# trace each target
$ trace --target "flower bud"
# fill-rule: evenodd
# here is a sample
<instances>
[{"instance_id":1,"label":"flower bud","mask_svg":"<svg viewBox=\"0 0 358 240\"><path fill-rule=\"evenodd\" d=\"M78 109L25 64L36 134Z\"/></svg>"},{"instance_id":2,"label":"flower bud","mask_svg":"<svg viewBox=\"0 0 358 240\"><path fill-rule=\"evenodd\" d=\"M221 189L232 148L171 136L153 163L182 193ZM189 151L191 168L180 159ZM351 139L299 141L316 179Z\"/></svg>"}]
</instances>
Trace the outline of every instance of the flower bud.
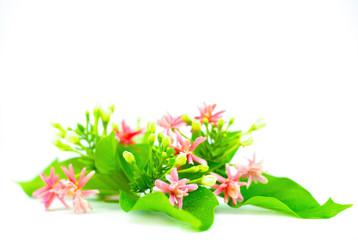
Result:
<instances>
[{"instance_id":1,"label":"flower bud","mask_svg":"<svg viewBox=\"0 0 358 240\"><path fill-rule=\"evenodd\" d=\"M66 129L65 131L59 123L51 123L51 126L57 129L62 133L60 134L64 136L66 133Z\"/></svg>"},{"instance_id":2,"label":"flower bud","mask_svg":"<svg viewBox=\"0 0 358 240\"><path fill-rule=\"evenodd\" d=\"M231 118L228 125L230 126L234 123L235 119L233 118Z\"/></svg>"},{"instance_id":3,"label":"flower bud","mask_svg":"<svg viewBox=\"0 0 358 240\"><path fill-rule=\"evenodd\" d=\"M167 158L168 154L166 152L162 152L162 157L163 159Z\"/></svg>"},{"instance_id":4,"label":"flower bud","mask_svg":"<svg viewBox=\"0 0 358 240\"><path fill-rule=\"evenodd\" d=\"M112 114L114 112L115 108L114 104L111 104L108 108L111 112Z\"/></svg>"},{"instance_id":5,"label":"flower bud","mask_svg":"<svg viewBox=\"0 0 358 240\"><path fill-rule=\"evenodd\" d=\"M206 125L208 125L209 122L207 118L203 118L203 123Z\"/></svg>"},{"instance_id":6,"label":"flower bud","mask_svg":"<svg viewBox=\"0 0 358 240\"><path fill-rule=\"evenodd\" d=\"M218 129L221 130L224 124L224 120L223 119L219 119L218 124Z\"/></svg>"},{"instance_id":7,"label":"flower bud","mask_svg":"<svg viewBox=\"0 0 358 240\"><path fill-rule=\"evenodd\" d=\"M57 137L55 137L52 141L52 142L59 150L64 151L71 151L72 149L71 147L61 142L61 140Z\"/></svg>"},{"instance_id":8,"label":"flower bud","mask_svg":"<svg viewBox=\"0 0 358 240\"><path fill-rule=\"evenodd\" d=\"M77 144L79 141L79 137L77 133L73 131L68 131L65 136L66 141L73 144Z\"/></svg>"},{"instance_id":9,"label":"flower bud","mask_svg":"<svg viewBox=\"0 0 358 240\"><path fill-rule=\"evenodd\" d=\"M101 109L100 111L100 115L103 122L104 123L108 123L110 120L111 115L111 111L109 110L105 110Z\"/></svg>"},{"instance_id":10,"label":"flower bud","mask_svg":"<svg viewBox=\"0 0 358 240\"><path fill-rule=\"evenodd\" d=\"M101 113L101 109L99 105L98 105L94 108L93 113L93 114L95 117L99 117Z\"/></svg>"},{"instance_id":11,"label":"flower bud","mask_svg":"<svg viewBox=\"0 0 358 240\"><path fill-rule=\"evenodd\" d=\"M191 126L189 125L192 125L192 120L185 114L182 115L182 119L187 125Z\"/></svg>"},{"instance_id":12,"label":"flower bud","mask_svg":"<svg viewBox=\"0 0 358 240\"><path fill-rule=\"evenodd\" d=\"M193 132L200 132L201 130L201 124L199 120L194 120L192 123L192 128Z\"/></svg>"},{"instance_id":13,"label":"flower bud","mask_svg":"<svg viewBox=\"0 0 358 240\"><path fill-rule=\"evenodd\" d=\"M245 134L241 136L240 139L240 143L244 146L248 146L252 144L253 142L253 138L251 134Z\"/></svg>"},{"instance_id":14,"label":"flower bud","mask_svg":"<svg viewBox=\"0 0 358 240\"><path fill-rule=\"evenodd\" d=\"M155 134L150 134L148 137L148 141L149 145L153 145L155 141L156 137Z\"/></svg>"},{"instance_id":15,"label":"flower bud","mask_svg":"<svg viewBox=\"0 0 358 240\"><path fill-rule=\"evenodd\" d=\"M163 148L165 149L171 145L171 140L169 136L165 136L162 143Z\"/></svg>"},{"instance_id":16,"label":"flower bud","mask_svg":"<svg viewBox=\"0 0 358 240\"><path fill-rule=\"evenodd\" d=\"M206 175L202 180L202 185L206 186L211 187L216 184L217 179L216 178L215 176L211 175Z\"/></svg>"},{"instance_id":17,"label":"flower bud","mask_svg":"<svg viewBox=\"0 0 358 240\"><path fill-rule=\"evenodd\" d=\"M117 123L112 123L112 129L115 130L119 130L119 127Z\"/></svg>"},{"instance_id":18,"label":"flower bud","mask_svg":"<svg viewBox=\"0 0 358 240\"><path fill-rule=\"evenodd\" d=\"M200 171L200 170L199 166L195 166L191 167L180 171L187 173L195 173Z\"/></svg>"},{"instance_id":19,"label":"flower bud","mask_svg":"<svg viewBox=\"0 0 358 240\"><path fill-rule=\"evenodd\" d=\"M150 133L155 133L156 129L155 123L153 122L149 122L147 126L147 131Z\"/></svg>"},{"instance_id":20,"label":"flower bud","mask_svg":"<svg viewBox=\"0 0 358 240\"><path fill-rule=\"evenodd\" d=\"M158 142L161 143L162 142L164 137L162 133L160 133L162 132L158 133L157 138L158 138Z\"/></svg>"},{"instance_id":21,"label":"flower bud","mask_svg":"<svg viewBox=\"0 0 358 240\"><path fill-rule=\"evenodd\" d=\"M265 119L261 118L257 120L254 124L255 131L256 130L260 129L266 126L268 124L263 120Z\"/></svg>"},{"instance_id":22,"label":"flower bud","mask_svg":"<svg viewBox=\"0 0 358 240\"><path fill-rule=\"evenodd\" d=\"M185 165L187 160L186 154L182 153L180 153L176 159L174 165L174 167L178 168L179 167Z\"/></svg>"},{"instance_id":23,"label":"flower bud","mask_svg":"<svg viewBox=\"0 0 358 240\"><path fill-rule=\"evenodd\" d=\"M124 151L123 154L123 156L126 161L127 162L132 165L135 165L136 163L135 158L133 154L127 151Z\"/></svg>"},{"instance_id":24,"label":"flower bud","mask_svg":"<svg viewBox=\"0 0 358 240\"><path fill-rule=\"evenodd\" d=\"M200 172L207 172L209 170L209 166L207 165L198 165L199 169L200 167Z\"/></svg>"}]
</instances>

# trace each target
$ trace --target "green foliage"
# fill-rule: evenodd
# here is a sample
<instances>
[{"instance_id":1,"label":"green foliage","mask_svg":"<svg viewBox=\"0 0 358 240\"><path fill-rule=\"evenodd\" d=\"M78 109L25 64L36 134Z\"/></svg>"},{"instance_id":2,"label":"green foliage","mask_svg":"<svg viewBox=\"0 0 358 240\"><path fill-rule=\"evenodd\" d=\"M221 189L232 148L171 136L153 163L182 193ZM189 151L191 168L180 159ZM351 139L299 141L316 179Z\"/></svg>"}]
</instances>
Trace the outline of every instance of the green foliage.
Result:
<instances>
[{"instance_id":1,"label":"green foliage","mask_svg":"<svg viewBox=\"0 0 358 240\"><path fill-rule=\"evenodd\" d=\"M84 187L85 190L90 189L96 189L100 191L100 195L118 195L120 190L121 191L125 191L129 192L130 190L129 181L126 177L124 173L120 171L121 172L119 172L115 174L106 174L98 173L94 174Z\"/></svg>"},{"instance_id":2,"label":"green foliage","mask_svg":"<svg viewBox=\"0 0 358 240\"><path fill-rule=\"evenodd\" d=\"M85 113L86 117L86 122L85 126L79 123L78 122L76 128L69 127L65 130L60 124L56 123L51 125L59 131L58 135L57 133L58 140L53 144L63 151L69 151L73 152L90 161L94 160L95 151L97 143L104 137L107 136L107 132L108 124L115 107L111 106L107 109L103 109L96 107L93 111L93 115L94 123L91 123L90 115L88 111ZM76 136L77 141L69 141L66 137L69 132ZM103 130L102 134L99 133L99 120L102 120Z\"/></svg>"},{"instance_id":3,"label":"green foliage","mask_svg":"<svg viewBox=\"0 0 358 240\"><path fill-rule=\"evenodd\" d=\"M214 208L219 204L214 194L206 188L200 187L195 191L189 193L189 196L185 197L183 203L183 210L180 210L170 204L167 196L160 192L151 193L139 198L131 194L122 192L120 195L120 204L122 209L127 212L138 210L144 210L158 212L162 212L178 220L189 223L193 229L200 231L204 231L210 228L214 220Z\"/></svg>"},{"instance_id":4,"label":"green foliage","mask_svg":"<svg viewBox=\"0 0 358 240\"><path fill-rule=\"evenodd\" d=\"M106 174L113 174L119 172L120 168L121 168L120 165L118 153L118 142L115 138L115 132L112 132L111 134L105 137L99 141L96 147L95 155L94 156L95 166L97 170L101 173Z\"/></svg>"},{"instance_id":5,"label":"green foliage","mask_svg":"<svg viewBox=\"0 0 358 240\"><path fill-rule=\"evenodd\" d=\"M308 191L295 182L287 178L280 178L265 174L268 180L268 184L263 184L259 183L250 185L249 190L242 186L241 190L244 200L242 203L238 203L238 205L234 205L230 202L230 207L239 207L247 204L265 208L283 212L302 218L330 218L353 205L347 204L344 205L335 203L333 200L329 199L324 205L320 205Z\"/></svg>"}]
</instances>

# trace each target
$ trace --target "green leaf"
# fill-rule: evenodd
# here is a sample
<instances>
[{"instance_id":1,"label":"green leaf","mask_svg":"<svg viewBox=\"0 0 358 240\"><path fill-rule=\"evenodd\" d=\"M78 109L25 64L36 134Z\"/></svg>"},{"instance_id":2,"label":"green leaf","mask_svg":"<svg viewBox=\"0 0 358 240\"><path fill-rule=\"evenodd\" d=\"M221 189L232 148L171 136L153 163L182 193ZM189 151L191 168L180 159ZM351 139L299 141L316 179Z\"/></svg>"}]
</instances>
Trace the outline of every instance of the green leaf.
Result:
<instances>
[{"instance_id":1,"label":"green leaf","mask_svg":"<svg viewBox=\"0 0 358 240\"><path fill-rule=\"evenodd\" d=\"M136 144L125 146L119 143L118 148L118 155L120 164L123 170L127 176L131 181L134 181L135 176L134 175L134 170L132 166L128 163L126 161L123 156L123 152L126 151L130 152L134 155L138 168L142 170L147 162L148 162L148 158L149 152L148 154L149 145L145 144Z\"/></svg>"},{"instance_id":2,"label":"green leaf","mask_svg":"<svg viewBox=\"0 0 358 240\"><path fill-rule=\"evenodd\" d=\"M181 210L171 205L167 196L160 192L151 193L139 198L132 194L121 192L120 197L120 204L122 209L127 212L138 210L144 210L158 212L162 212L178 220L189 223L193 229L200 231L204 231L210 228L214 220L214 209L218 204L216 197L211 191L200 186L196 191L190 192L188 196L184 197L183 205L183 209Z\"/></svg>"},{"instance_id":3,"label":"green leaf","mask_svg":"<svg viewBox=\"0 0 358 240\"><path fill-rule=\"evenodd\" d=\"M112 132L112 133L102 139L97 143L95 153L95 164L96 168L100 173L109 174L114 174L118 172L119 172L120 166L117 149L118 151L118 142L115 137L115 132Z\"/></svg>"},{"instance_id":4,"label":"green leaf","mask_svg":"<svg viewBox=\"0 0 358 240\"><path fill-rule=\"evenodd\" d=\"M54 167L55 173L58 174L60 179L66 177L61 168L61 166L63 166L68 167L69 163L73 165L74 171L75 173L80 172L83 168L84 167L88 167L88 164L80 158L73 158L62 162L59 162L57 159L53 162L43 171L41 171L47 175L45 176L49 176L51 168L52 167ZM31 196L34 191L44 186L45 186L45 184L39 175L32 180L27 182L18 182L19 184L23 189L27 195ZM89 168L87 171L90 170Z\"/></svg>"},{"instance_id":5,"label":"green leaf","mask_svg":"<svg viewBox=\"0 0 358 240\"><path fill-rule=\"evenodd\" d=\"M104 174L98 173L94 174L84 187L83 189L86 190L95 189L99 190L101 196L102 195L118 195L120 190L121 191L130 191L129 181L126 177L124 173L119 174Z\"/></svg>"},{"instance_id":6,"label":"green leaf","mask_svg":"<svg viewBox=\"0 0 358 240\"><path fill-rule=\"evenodd\" d=\"M268 184L263 184L259 183L250 185L249 190L242 186L241 192L244 197L244 202L234 205L230 202L230 207L239 207L247 204L283 212L290 214L297 217L310 219L319 218L330 218L336 215L340 212L352 206L352 204L339 204L330 199L323 205L320 205L308 191L295 182L287 178L280 178L265 174L265 176L268 180Z\"/></svg>"}]
</instances>

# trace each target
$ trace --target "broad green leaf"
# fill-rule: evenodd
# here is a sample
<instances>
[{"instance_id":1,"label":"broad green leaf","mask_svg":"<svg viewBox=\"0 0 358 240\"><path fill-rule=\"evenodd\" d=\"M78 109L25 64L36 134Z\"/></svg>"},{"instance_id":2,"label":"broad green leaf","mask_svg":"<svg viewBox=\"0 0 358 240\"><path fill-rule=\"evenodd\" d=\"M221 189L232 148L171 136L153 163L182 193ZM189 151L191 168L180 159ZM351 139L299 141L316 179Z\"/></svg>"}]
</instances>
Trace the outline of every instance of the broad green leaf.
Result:
<instances>
[{"instance_id":1,"label":"broad green leaf","mask_svg":"<svg viewBox=\"0 0 358 240\"><path fill-rule=\"evenodd\" d=\"M112 132L111 134L105 137L98 142L96 146L95 155L95 164L96 168L100 173L109 174L113 174L117 172L119 172L120 167L119 164L118 151L118 142L115 137L115 132Z\"/></svg>"},{"instance_id":2,"label":"broad green leaf","mask_svg":"<svg viewBox=\"0 0 358 240\"><path fill-rule=\"evenodd\" d=\"M242 186L241 190L244 200L242 203L238 203L238 205L234 205L230 202L230 207L239 207L247 204L283 212L293 215L297 217L313 219L314 218L330 218L353 205L351 204L337 204L330 198L324 205L320 205L308 191L295 182L287 178L280 178L265 174L268 180L268 184L263 184L259 183L250 185L249 190Z\"/></svg>"},{"instance_id":3,"label":"broad green leaf","mask_svg":"<svg viewBox=\"0 0 358 240\"><path fill-rule=\"evenodd\" d=\"M41 171L47 175L45 176L49 176L51 168L52 167L54 167L55 173L59 176L60 180L61 178L65 178L65 175L62 170L61 167L62 166L68 167L69 163L73 165L74 171L75 173L79 173L83 168L83 167L87 167L88 168L88 164L80 158L73 158L62 162L59 162L57 159L53 162L43 171ZM23 189L27 195L31 196L34 191L44 186L45 186L45 184L39 175L32 180L27 182L18 182L19 184ZM91 169L87 169L87 171L91 170Z\"/></svg>"},{"instance_id":4,"label":"broad green leaf","mask_svg":"<svg viewBox=\"0 0 358 240\"><path fill-rule=\"evenodd\" d=\"M210 190L201 187L197 190L189 193L189 196L184 197L183 208L182 211L171 205L167 196L160 192L151 193L139 198L138 198L132 194L120 192L120 204L122 209L127 212L138 210L145 210L165 213L170 216L178 220L189 223L193 229L200 231L204 231L210 228L214 220L214 209L218 204L216 197Z\"/></svg>"},{"instance_id":5,"label":"broad green leaf","mask_svg":"<svg viewBox=\"0 0 358 240\"><path fill-rule=\"evenodd\" d=\"M102 195L118 195L120 190L121 191L130 191L129 181L126 177L123 172L122 173L116 174L107 174L97 173L92 176L92 177L83 188L84 190L91 189L95 189L99 190L101 196Z\"/></svg>"}]
</instances>

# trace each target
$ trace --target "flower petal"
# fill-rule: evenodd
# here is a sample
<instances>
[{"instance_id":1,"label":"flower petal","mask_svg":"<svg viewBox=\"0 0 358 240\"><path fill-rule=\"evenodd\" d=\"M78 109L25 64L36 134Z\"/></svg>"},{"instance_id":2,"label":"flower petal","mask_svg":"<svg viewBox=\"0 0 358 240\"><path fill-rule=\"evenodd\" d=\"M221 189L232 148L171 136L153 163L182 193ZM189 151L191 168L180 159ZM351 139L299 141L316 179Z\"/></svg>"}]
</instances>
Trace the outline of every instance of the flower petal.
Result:
<instances>
[{"instance_id":1,"label":"flower petal","mask_svg":"<svg viewBox=\"0 0 358 240\"><path fill-rule=\"evenodd\" d=\"M203 159L195 155L191 154L190 155L194 161L195 161L202 165L208 165L206 160Z\"/></svg>"},{"instance_id":2,"label":"flower petal","mask_svg":"<svg viewBox=\"0 0 358 240\"><path fill-rule=\"evenodd\" d=\"M223 177L215 173L211 172L210 175L212 175L216 177L217 178L217 182L218 181L221 183L226 183L227 181L228 180Z\"/></svg>"},{"instance_id":3,"label":"flower petal","mask_svg":"<svg viewBox=\"0 0 358 240\"><path fill-rule=\"evenodd\" d=\"M199 137L197 138L196 138L192 145L191 145L189 149L190 151L194 151L197 147L198 145L205 141L206 141L207 138L205 137Z\"/></svg>"}]
</instances>

